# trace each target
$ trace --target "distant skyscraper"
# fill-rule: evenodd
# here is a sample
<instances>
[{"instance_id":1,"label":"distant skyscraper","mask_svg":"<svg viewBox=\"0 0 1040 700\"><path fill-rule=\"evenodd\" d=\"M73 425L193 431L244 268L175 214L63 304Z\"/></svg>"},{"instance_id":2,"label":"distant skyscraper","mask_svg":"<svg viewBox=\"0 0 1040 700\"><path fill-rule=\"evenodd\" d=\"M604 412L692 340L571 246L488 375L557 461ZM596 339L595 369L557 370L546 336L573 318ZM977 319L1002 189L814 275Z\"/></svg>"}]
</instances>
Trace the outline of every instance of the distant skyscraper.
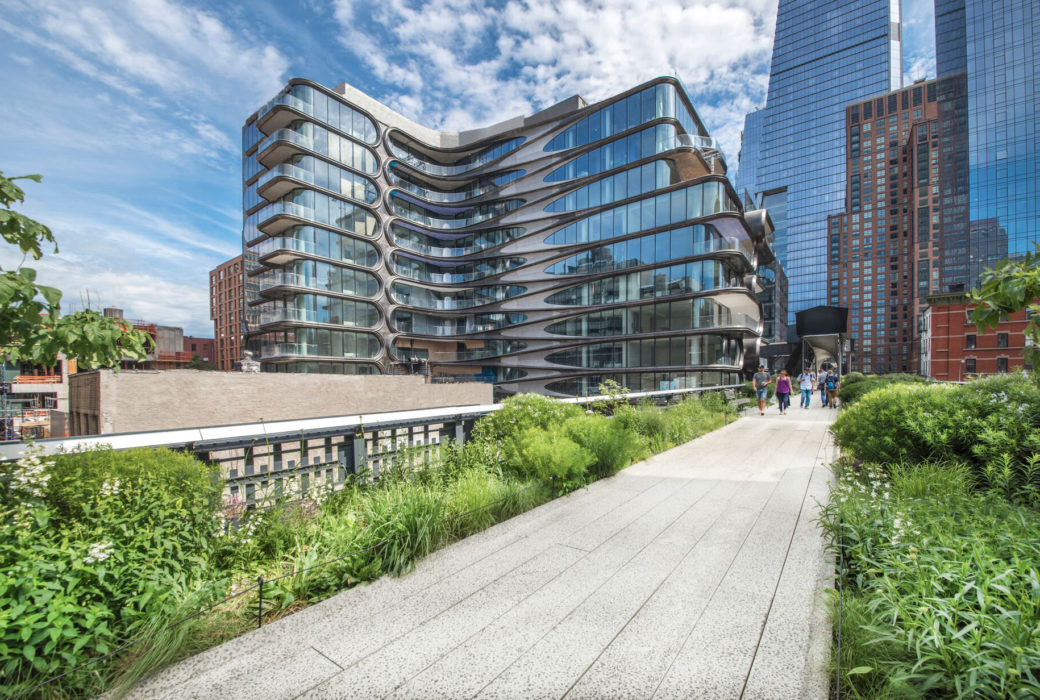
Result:
<instances>
[{"instance_id":1,"label":"distant skyscraper","mask_svg":"<svg viewBox=\"0 0 1040 700\"><path fill-rule=\"evenodd\" d=\"M758 205L768 209L776 227L775 251L789 278L789 323L793 326L794 313L827 302L828 216L845 210L845 106L851 103L901 87L900 0L863 0L854 4L844 0L779 0L778 13L766 107L747 115L737 178L739 191L748 191Z\"/></svg>"},{"instance_id":2,"label":"distant skyscraper","mask_svg":"<svg viewBox=\"0 0 1040 700\"><path fill-rule=\"evenodd\" d=\"M944 252L943 291L964 291L974 285L981 271L1004 257L1027 252L1040 237L1040 177L1037 171L1040 142L1040 57L1036 43L1040 36L1040 7L1035 0L939 0L935 1L937 70L940 86L940 120L946 120L945 128L957 128L952 140L960 145L962 156L957 179L941 174L944 209L960 216L943 222L946 244ZM947 198L960 209L944 205Z\"/></svg>"}]
</instances>

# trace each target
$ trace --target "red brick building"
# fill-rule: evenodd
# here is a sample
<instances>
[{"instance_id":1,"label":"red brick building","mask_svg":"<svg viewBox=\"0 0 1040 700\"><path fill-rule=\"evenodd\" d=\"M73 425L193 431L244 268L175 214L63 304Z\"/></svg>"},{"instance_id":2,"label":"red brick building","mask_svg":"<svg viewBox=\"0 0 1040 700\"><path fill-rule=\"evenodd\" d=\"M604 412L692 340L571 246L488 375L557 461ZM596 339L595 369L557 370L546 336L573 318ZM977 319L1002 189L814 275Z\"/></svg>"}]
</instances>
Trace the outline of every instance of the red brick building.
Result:
<instances>
[{"instance_id":1,"label":"red brick building","mask_svg":"<svg viewBox=\"0 0 1040 700\"><path fill-rule=\"evenodd\" d=\"M231 371L234 367L234 363L242 358L243 342L242 326L244 309L244 282L243 257L240 255L225 262L209 272L210 317L214 322L214 336L215 348L210 360L216 364L220 370Z\"/></svg>"},{"instance_id":2,"label":"red brick building","mask_svg":"<svg viewBox=\"0 0 1040 700\"><path fill-rule=\"evenodd\" d=\"M930 294L926 298L927 306L920 319L920 374L939 380L959 381L973 377L1019 371L1024 367L1023 355L1027 339L1024 333L1027 322L1027 311L1021 311L1011 315L995 329L982 335L970 320L971 307L963 293Z\"/></svg>"},{"instance_id":3,"label":"red brick building","mask_svg":"<svg viewBox=\"0 0 1040 700\"><path fill-rule=\"evenodd\" d=\"M212 362L216 365L216 354L215 350L216 344L214 338L207 338L184 336L183 341L183 351L192 355L198 355L200 360L204 362Z\"/></svg>"}]
</instances>

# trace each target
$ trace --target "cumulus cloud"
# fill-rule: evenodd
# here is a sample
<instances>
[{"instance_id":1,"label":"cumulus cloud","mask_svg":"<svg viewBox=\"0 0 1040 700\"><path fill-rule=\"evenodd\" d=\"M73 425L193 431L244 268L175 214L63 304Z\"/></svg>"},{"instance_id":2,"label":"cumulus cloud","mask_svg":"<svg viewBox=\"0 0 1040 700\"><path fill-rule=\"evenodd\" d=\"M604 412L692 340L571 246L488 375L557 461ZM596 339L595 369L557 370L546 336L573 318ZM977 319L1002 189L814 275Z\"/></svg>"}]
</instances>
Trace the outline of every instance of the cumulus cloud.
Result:
<instances>
[{"instance_id":1,"label":"cumulus cloud","mask_svg":"<svg viewBox=\"0 0 1040 700\"><path fill-rule=\"evenodd\" d=\"M768 0L709 2L670 0L654 3L651 13L643 0L606 0L592 4L570 0L513 0L495 5L477 0L434 0L418 4L400 0L369 3L356 0L336 0L333 12L343 31L341 40L386 87L385 94L375 95L419 122L446 129L467 129L538 110L576 93L594 102L660 75L678 75L686 83L695 104L735 165L743 114L764 101L776 6Z\"/></svg>"}]
</instances>

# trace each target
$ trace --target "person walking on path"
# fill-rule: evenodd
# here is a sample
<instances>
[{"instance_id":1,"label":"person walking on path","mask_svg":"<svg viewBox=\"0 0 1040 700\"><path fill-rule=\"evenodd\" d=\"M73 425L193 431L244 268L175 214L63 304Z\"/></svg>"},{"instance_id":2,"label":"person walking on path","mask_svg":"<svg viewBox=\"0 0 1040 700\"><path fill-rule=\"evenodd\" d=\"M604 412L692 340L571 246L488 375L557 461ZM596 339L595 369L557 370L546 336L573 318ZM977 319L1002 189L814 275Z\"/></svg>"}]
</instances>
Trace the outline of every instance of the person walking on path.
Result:
<instances>
[{"instance_id":1,"label":"person walking on path","mask_svg":"<svg viewBox=\"0 0 1040 700\"><path fill-rule=\"evenodd\" d=\"M816 383L816 375L808 368L806 368L798 375L797 380L799 384L800 394L800 406L805 409L810 408L813 391Z\"/></svg>"},{"instance_id":2,"label":"person walking on path","mask_svg":"<svg viewBox=\"0 0 1040 700\"><path fill-rule=\"evenodd\" d=\"M791 383L791 379L788 375L786 370L781 370L780 374L777 380L776 387L776 394L780 415L786 415L787 410L790 406L790 396L792 388Z\"/></svg>"},{"instance_id":3,"label":"person walking on path","mask_svg":"<svg viewBox=\"0 0 1040 700\"><path fill-rule=\"evenodd\" d=\"M827 398L827 405L832 408L837 409L837 398L838 390L840 387L840 379L834 370L830 370L826 378L825 383Z\"/></svg>"},{"instance_id":4,"label":"person walking on path","mask_svg":"<svg viewBox=\"0 0 1040 700\"><path fill-rule=\"evenodd\" d=\"M819 376L818 387L817 387L820 393L821 403L822 408L827 406L826 381L827 372L821 371Z\"/></svg>"},{"instance_id":5,"label":"person walking on path","mask_svg":"<svg viewBox=\"0 0 1040 700\"><path fill-rule=\"evenodd\" d=\"M768 394L768 386L772 383L772 379L764 366L760 365L757 372L753 377L753 384L756 394L760 415L764 415L767 396Z\"/></svg>"}]
</instances>

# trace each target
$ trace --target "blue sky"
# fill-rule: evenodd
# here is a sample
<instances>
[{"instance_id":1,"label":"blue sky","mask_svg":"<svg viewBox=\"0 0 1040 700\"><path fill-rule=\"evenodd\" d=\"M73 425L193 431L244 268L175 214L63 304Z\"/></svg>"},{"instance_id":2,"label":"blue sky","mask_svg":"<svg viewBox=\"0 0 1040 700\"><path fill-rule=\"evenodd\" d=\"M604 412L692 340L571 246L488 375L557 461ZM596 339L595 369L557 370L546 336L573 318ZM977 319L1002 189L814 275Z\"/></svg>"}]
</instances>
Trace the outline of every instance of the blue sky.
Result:
<instances>
[{"instance_id":1,"label":"blue sky","mask_svg":"<svg viewBox=\"0 0 1040 700\"><path fill-rule=\"evenodd\" d=\"M564 0L432 0L428 2L329 0L255 1L246 5L168 0L0 0L0 68L6 98L0 102L0 169L7 175L43 173L43 185L27 184L28 202L21 210L51 226L62 251L35 264L43 281L65 290L65 306L122 306L128 317L181 326L190 334L212 336L208 310L208 270L241 250L241 127L247 117L275 94L290 77L306 77L331 87L346 81L421 123L448 129L468 128L531 112L578 92L593 102L661 74L677 74L684 80L702 117L735 168L744 113L764 103L777 1L599 0L593 4ZM907 80L934 75L931 1L903 0L904 64ZM0 263L7 270L21 261L3 250Z\"/></svg>"}]
</instances>

